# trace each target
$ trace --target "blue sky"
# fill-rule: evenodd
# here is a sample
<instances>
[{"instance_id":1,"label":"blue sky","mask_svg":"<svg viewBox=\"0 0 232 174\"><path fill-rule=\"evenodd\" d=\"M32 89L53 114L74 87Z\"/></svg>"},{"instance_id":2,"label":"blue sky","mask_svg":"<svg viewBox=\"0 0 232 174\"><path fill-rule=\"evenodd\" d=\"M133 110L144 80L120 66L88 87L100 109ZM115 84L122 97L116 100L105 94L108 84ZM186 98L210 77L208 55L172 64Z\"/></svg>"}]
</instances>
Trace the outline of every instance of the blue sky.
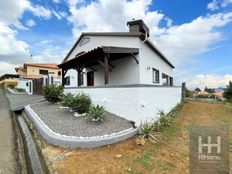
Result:
<instances>
[{"instance_id":1,"label":"blue sky","mask_svg":"<svg viewBox=\"0 0 232 174\"><path fill-rule=\"evenodd\" d=\"M176 85L185 80L190 88L207 86L212 87L225 86L232 77L232 4L232 0L154 0L101 0L97 1L71 0L64 1L64 0L9 0L0 2L0 74L9 73L14 73L14 67L21 65L25 62L49 62L60 63L65 55L79 35L84 31L127 31L126 22L132 18L139 19L143 19L150 28L151 36L150 38L163 53L176 65L175 73ZM31 53L33 56L33 61L30 57Z\"/></svg>"}]
</instances>

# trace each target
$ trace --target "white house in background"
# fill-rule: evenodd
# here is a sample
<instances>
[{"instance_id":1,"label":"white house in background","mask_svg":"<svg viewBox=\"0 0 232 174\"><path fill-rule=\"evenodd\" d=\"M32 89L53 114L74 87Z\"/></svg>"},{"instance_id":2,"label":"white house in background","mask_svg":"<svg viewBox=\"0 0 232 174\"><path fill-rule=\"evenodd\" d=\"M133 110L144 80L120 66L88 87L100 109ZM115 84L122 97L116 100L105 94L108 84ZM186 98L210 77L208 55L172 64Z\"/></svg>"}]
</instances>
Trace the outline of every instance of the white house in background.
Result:
<instances>
[{"instance_id":1,"label":"white house in background","mask_svg":"<svg viewBox=\"0 0 232 174\"><path fill-rule=\"evenodd\" d=\"M99 104L104 106L108 111L134 121L138 124L145 119L158 118L157 111L161 109L168 112L181 101L181 87L177 87L173 85L173 71L174 67L170 61L155 47L149 39L149 30L142 20L138 20L128 22L129 32L111 32L89 33L82 33L63 61L59 66L62 70L62 84L65 85L65 92L78 93L83 92L90 95L94 104Z\"/></svg>"}]
</instances>

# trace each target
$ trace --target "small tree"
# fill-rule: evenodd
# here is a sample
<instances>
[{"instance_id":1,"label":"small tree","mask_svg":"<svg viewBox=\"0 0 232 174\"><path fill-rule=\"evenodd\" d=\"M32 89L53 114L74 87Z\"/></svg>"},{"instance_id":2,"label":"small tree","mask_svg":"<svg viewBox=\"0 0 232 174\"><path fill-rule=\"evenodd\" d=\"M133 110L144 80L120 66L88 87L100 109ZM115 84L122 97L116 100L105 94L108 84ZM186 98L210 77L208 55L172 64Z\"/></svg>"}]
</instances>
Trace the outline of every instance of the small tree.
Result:
<instances>
[{"instance_id":1,"label":"small tree","mask_svg":"<svg viewBox=\"0 0 232 174\"><path fill-rule=\"evenodd\" d=\"M193 96L193 92L189 90L186 88L185 92L186 90L185 94L185 98L186 97L192 98Z\"/></svg>"},{"instance_id":2,"label":"small tree","mask_svg":"<svg viewBox=\"0 0 232 174\"><path fill-rule=\"evenodd\" d=\"M208 92L209 93L214 93L216 91L212 88L209 88L205 87L204 91Z\"/></svg>"},{"instance_id":3,"label":"small tree","mask_svg":"<svg viewBox=\"0 0 232 174\"><path fill-rule=\"evenodd\" d=\"M232 81L229 81L229 86L228 84L223 94L223 97L227 99L232 99Z\"/></svg>"},{"instance_id":4,"label":"small tree","mask_svg":"<svg viewBox=\"0 0 232 174\"><path fill-rule=\"evenodd\" d=\"M194 91L199 92L201 91L201 89L197 87Z\"/></svg>"}]
</instances>

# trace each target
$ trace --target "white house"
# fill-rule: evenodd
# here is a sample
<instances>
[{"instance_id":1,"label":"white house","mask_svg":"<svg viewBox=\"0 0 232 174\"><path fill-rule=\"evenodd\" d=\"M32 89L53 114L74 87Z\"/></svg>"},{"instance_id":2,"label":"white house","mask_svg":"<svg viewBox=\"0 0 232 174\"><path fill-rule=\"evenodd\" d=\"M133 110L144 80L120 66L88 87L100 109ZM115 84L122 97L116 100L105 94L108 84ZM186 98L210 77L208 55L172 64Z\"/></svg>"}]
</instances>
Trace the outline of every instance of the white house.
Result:
<instances>
[{"instance_id":1,"label":"white house","mask_svg":"<svg viewBox=\"0 0 232 174\"><path fill-rule=\"evenodd\" d=\"M63 61L59 66L62 70L62 84L65 85L65 92L77 93L82 92L86 93L90 95L94 104L98 104L102 105L110 112L134 121L138 124L144 120L157 118L157 111L161 109L168 112L181 101L181 87L174 86L173 81L173 71L174 67L170 61L155 47L149 39L149 30L142 20L138 20L128 22L129 32L114 32L82 33Z\"/></svg>"}]
</instances>

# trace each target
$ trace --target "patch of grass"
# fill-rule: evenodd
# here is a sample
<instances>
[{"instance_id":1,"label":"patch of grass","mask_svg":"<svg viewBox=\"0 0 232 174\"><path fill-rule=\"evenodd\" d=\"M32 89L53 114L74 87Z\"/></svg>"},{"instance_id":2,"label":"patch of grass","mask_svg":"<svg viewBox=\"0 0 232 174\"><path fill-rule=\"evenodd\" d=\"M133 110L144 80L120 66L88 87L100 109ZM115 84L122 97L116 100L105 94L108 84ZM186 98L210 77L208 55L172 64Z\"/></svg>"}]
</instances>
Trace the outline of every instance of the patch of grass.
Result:
<instances>
[{"instance_id":1,"label":"patch of grass","mask_svg":"<svg viewBox=\"0 0 232 174\"><path fill-rule=\"evenodd\" d=\"M149 169L150 169L155 166L152 166L154 165L149 164L151 158L156 157L157 155L157 153L155 149L151 149L153 150L147 151L142 155L138 157L133 161L136 163L137 163L141 164L144 168Z\"/></svg>"}]
</instances>

